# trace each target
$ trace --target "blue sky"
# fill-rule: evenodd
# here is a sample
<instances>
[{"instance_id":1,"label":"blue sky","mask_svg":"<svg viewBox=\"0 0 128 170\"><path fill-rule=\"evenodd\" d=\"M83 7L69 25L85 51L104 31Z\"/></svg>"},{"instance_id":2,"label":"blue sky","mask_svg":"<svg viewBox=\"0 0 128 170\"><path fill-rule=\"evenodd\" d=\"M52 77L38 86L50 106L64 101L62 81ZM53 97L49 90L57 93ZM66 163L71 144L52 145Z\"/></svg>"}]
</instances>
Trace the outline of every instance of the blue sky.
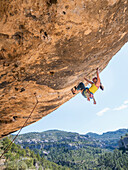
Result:
<instances>
[{"instance_id":1,"label":"blue sky","mask_svg":"<svg viewBox=\"0 0 128 170\"><path fill-rule=\"evenodd\" d=\"M93 102L88 102L80 93L66 103L61 106L60 108L43 118L39 121L35 123L24 128L21 133L32 132L40 132L53 129L57 129L66 131L77 132L81 134L84 134L88 132L95 132L100 134L104 132L116 130L120 128L128 128L128 42L122 48L112 59L104 70L100 74L101 79L105 89L104 91L99 90L95 93L95 97L97 102L96 106L91 103Z\"/></svg>"}]
</instances>

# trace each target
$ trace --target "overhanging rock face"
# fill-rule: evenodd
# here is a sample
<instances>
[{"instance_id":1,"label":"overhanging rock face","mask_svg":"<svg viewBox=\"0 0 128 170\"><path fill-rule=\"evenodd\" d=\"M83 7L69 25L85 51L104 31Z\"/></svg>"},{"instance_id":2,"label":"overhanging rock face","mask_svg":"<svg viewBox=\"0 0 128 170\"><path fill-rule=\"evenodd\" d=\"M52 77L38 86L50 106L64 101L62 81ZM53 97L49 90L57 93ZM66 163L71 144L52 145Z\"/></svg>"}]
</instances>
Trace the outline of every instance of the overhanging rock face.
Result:
<instances>
[{"instance_id":1,"label":"overhanging rock face","mask_svg":"<svg viewBox=\"0 0 128 170\"><path fill-rule=\"evenodd\" d=\"M20 129L33 108L36 101L35 92L39 102L27 125L37 121L48 114L73 97L70 90L75 85L85 77L91 78L95 73L95 68L98 67L102 70L104 69L112 57L128 40L128 0L80 0L36 0L32 1L26 0L8 0L6 1L0 0L0 137L5 136L14 131Z\"/></svg>"}]
</instances>

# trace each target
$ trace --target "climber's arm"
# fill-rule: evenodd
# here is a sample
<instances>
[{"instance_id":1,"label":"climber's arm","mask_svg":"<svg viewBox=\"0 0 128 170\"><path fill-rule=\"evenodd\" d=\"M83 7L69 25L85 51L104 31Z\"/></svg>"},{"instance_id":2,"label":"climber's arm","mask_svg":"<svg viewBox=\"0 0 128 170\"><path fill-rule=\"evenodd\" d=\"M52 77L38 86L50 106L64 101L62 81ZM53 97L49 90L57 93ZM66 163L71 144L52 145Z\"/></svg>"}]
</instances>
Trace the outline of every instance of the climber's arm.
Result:
<instances>
[{"instance_id":1,"label":"climber's arm","mask_svg":"<svg viewBox=\"0 0 128 170\"><path fill-rule=\"evenodd\" d=\"M98 67L96 70L97 78L97 83L99 86L100 82L99 71Z\"/></svg>"},{"instance_id":2,"label":"climber's arm","mask_svg":"<svg viewBox=\"0 0 128 170\"><path fill-rule=\"evenodd\" d=\"M84 78L88 83L93 84L93 82L89 80L85 77Z\"/></svg>"}]
</instances>

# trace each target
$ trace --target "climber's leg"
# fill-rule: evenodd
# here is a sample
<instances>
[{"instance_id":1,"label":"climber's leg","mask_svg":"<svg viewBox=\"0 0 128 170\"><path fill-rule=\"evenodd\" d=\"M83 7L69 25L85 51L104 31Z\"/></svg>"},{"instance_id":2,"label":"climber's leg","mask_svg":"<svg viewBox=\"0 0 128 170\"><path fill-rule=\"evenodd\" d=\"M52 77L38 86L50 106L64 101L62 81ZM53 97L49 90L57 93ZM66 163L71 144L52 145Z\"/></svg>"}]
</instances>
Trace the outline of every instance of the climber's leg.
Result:
<instances>
[{"instance_id":1,"label":"climber's leg","mask_svg":"<svg viewBox=\"0 0 128 170\"><path fill-rule=\"evenodd\" d=\"M77 85L76 90L84 90L85 88L85 86L83 82L80 82L78 86Z\"/></svg>"},{"instance_id":2,"label":"climber's leg","mask_svg":"<svg viewBox=\"0 0 128 170\"><path fill-rule=\"evenodd\" d=\"M89 88L87 87L83 90L82 91L82 95L86 98L87 98L88 101L90 101L90 95Z\"/></svg>"},{"instance_id":3,"label":"climber's leg","mask_svg":"<svg viewBox=\"0 0 128 170\"><path fill-rule=\"evenodd\" d=\"M74 94L79 91L81 91L82 92L85 88L85 86L83 82L80 82L78 86L76 87L75 85L71 90L73 94Z\"/></svg>"}]
</instances>

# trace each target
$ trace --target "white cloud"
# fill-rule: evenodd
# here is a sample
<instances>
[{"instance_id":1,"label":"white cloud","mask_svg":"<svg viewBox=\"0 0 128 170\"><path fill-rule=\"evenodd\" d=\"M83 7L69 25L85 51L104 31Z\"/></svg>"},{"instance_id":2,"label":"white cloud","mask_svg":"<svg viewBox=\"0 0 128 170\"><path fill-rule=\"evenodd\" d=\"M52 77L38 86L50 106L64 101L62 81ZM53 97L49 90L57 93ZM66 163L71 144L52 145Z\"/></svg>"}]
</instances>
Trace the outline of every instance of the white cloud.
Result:
<instances>
[{"instance_id":1,"label":"white cloud","mask_svg":"<svg viewBox=\"0 0 128 170\"><path fill-rule=\"evenodd\" d=\"M113 109L114 110L118 110L116 111L122 110L126 108L128 108L128 105L122 104L124 105L122 105L118 107Z\"/></svg>"},{"instance_id":2,"label":"white cloud","mask_svg":"<svg viewBox=\"0 0 128 170\"><path fill-rule=\"evenodd\" d=\"M127 100L123 102L125 103L123 104L128 104L128 100Z\"/></svg>"},{"instance_id":3,"label":"white cloud","mask_svg":"<svg viewBox=\"0 0 128 170\"><path fill-rule=\"evenodd\" d=\"M123 102L125 103L113 109L111 109L113 111L118 111L128 108L128 100L126 100ZM97 116L103 116L105 112L109 111L110 109L110 108L104 108L104 109L96 113Z\"/></svg>"},{"instance_id":4,"label":"white cloud","mask_svg":"<svg viewBox=\"0 0 128 170\"><path fill-rule=\"evenodd\" d=\"M111 109L109 108L105 108L99 112L96 113L97 116L103 116L103 114L109 110Z\"/></svg>"}]
</instances>

